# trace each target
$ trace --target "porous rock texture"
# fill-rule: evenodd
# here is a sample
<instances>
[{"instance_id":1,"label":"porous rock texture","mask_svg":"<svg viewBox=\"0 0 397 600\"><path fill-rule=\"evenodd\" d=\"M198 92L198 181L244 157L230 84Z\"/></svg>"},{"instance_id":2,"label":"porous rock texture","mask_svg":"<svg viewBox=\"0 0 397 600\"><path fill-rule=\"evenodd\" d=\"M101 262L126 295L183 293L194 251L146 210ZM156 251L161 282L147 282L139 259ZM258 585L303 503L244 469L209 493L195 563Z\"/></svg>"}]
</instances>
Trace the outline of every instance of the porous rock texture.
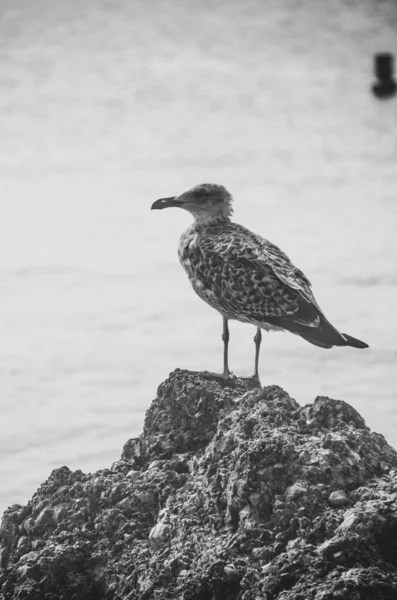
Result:
<instances>
[{"instance_id":1,"label":"porous rock texture","mask_svg":"<svg viewBox=\"0 0 397 600\"><path fill-rule=\"evenodd\" d=\"M256 389L251 383L238 379L227 385L204 374L175 370L161 386L146 416L143 435L126 443L120 460L108 468L89 475L63 467L54 471L26 506L14 505L5 512L1 527L0 599L9 600L335 600L397 600L397 453L382 436L370 431L357 411L343 401L321 397L302 408L277 385Z\"/></svg>"}]
</instances>

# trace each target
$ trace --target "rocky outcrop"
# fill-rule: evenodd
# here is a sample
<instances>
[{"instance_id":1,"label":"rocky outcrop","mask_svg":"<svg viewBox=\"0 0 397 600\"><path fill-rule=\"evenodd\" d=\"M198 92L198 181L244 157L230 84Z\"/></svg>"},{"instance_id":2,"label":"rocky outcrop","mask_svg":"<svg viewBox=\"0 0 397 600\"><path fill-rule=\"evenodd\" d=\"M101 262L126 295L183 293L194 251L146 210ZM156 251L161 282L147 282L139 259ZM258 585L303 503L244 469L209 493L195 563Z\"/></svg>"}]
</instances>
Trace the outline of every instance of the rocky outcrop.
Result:
<instances>
[{"instance_id":1,"label":"rocky outcrop","mask_svg":"<svg viewBox=\"0 0 397 600\"><path fill-rule=\"evenodd\" d=\"M227 385L202 374L176 370L161 386L147 414L142 435L126 443L120 460L108 468L89 475L63 467L54 471L26 506L14 505L5 512L1 527L0 599L9 600L334 600L397 599L397 453L380 435L370 431L357 411L341 400L318 397L313 403L302 408L279 387L253 388L251 383L238 379Z\"/></svg>"}]
</instances>

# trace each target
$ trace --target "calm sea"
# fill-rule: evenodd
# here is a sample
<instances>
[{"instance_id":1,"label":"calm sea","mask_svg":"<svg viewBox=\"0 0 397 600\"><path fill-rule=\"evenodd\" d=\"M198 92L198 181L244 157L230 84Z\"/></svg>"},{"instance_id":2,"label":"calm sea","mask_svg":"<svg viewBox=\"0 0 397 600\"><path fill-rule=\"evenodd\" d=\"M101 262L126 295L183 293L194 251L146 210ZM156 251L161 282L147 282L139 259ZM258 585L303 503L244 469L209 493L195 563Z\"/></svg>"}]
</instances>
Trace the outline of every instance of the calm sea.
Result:
<instances>
[{"instance_id":1,"label":"calm sea","mask_svg":"<svg viewBox=\"0 0 397 600\"><path fill-rule=\"evenodd\" d=\"M27 501L53 468L64 465L92 472L117 460L124 442L141 431L144 414L161 383L174 368L220 370L222 361L221 318L195 296L176 257L179 234L191 222L188 214L178 210L150 213L150 204L159 197L177 194L199 182L223 183L235 196L235 219L281 246L312 281L316 297L330 320L341 330L369 342L370 350L343 349L321 350L289 334L264 334L261 362L262 384L280 384L303 405L321 394L348 401L364 416L369 426L397 444L396 364L397 360L397 100L382 103L371 96L373 53L384 51L397 52L397 6L393 1L227 0L2 0L0 11L0 150L1 206L0 233L1 330L0 508ZM249 374L254 364L253 326L231 324L231 367L236 374Z\"/></svg>"}]
</instances>

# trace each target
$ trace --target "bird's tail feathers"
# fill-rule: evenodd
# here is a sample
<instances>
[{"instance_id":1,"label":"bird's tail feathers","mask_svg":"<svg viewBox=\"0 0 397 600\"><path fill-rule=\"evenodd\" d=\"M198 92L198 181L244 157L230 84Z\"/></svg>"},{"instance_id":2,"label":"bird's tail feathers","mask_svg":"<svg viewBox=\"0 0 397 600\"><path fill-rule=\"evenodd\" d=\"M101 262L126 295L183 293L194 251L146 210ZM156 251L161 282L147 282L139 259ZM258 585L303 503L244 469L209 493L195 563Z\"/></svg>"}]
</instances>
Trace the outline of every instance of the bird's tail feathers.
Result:
<instances>
[{"instance_id":1,"label":"bird's tail feathers","mask_svg":"<svg viewBox=\"0 0 397 600\"><path fill-rule=\"evenodd\" d=\"M344 345L362 349L370 347L366 343L347 334L343 333L342 335L344 339L345 338L346 342L347 343L343 344L340 345Z\"/></svg>"},{"instance_id":2,"label":"bird's tail feathers","mask_svg":"<svg viewBox=\"0 0 397 600\"><path fill-rule=\"evenodd\" d=\"M320 319L319 325L316 327L305 325L301 322L297 322L293 317L288 318L284 317L275 317L266 319L271 323L303 338L312 344L322 348L329 349L335 346L349 346L362 349L367 348L369 345L347 334L341 333L326 319L322 313L318 312Z\"/></svg>"},{"instance_id":3,"label":"bird's tail feathers","mask_svg":"<svg viewBox=\"0 0 397 600\"><path fill-rule=\"evenodd\" d=\"M322 326L316 330L308 330L307 327L305 332L302 328L299 332L290 330L294 333L296 333L314 345L324 348L329 349L335 346L348 346L360 349L364 349L370 347L366 343L345 333L342 334L326 321L323 321Z\"/></svg>"}]
</instances>

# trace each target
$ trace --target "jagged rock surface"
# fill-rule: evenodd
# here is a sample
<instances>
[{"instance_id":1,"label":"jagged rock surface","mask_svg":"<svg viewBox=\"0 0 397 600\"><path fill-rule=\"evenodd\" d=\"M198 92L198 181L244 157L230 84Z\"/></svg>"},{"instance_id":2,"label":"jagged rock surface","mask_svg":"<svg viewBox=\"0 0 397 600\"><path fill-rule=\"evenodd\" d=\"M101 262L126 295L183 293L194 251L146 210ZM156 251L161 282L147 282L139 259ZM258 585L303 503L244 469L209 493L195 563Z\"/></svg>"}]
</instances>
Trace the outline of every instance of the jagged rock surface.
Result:
<instances>
[{"instance_id":1,"label":"jagged rock surface","mask_svg":"<svg viewBox=\"0 0 397 600\"><path fill-rule=\"evenodd\" d=\"M240 379L227 386L202 374L177 370L159 387L158 394L147 413L143 435L126 443L120 460L109 468L87 475L63 467L54 471L26 506L14 505L5 512L1 526L0 565L0 598L4 600L295 600L393 600L397 599L397 453L381 435L369 431L359 413L343 401L320 397L312 404L302 408L277 385L258 389Z\"/></svg>"}]
</instances>

